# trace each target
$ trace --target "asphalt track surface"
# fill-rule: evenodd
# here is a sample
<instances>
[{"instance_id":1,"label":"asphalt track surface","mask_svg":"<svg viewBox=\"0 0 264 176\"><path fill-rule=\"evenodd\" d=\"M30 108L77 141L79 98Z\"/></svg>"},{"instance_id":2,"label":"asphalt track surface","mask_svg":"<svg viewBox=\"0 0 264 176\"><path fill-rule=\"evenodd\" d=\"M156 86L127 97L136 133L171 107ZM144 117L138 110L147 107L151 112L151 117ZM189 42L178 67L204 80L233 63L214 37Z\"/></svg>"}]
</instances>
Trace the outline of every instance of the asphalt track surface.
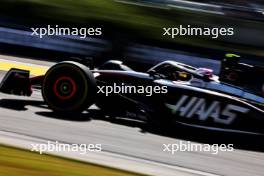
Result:
<instances>
[{"instance_id":1,"label":"asphalt track surface","mask_svg":"<svg viewBox=\"0 0 264 176\"><path fill-rule=\"evenodd\" d=\"M165 132L153 129L147 125L142 123L125 119L113 120L107 118L103 116L99 109L93 106L86 112L77 117L61 117L56 115L49 110L43 101L40 92L36 91L31 97L19 97L10 95L0 94L0 132L8 132L53 141L58 141L71 144L74 143L81 144L98 143L102 144L103 151L157 163L156 168L158 172L160 165L165 165L175 170L175 176L179 168L187 169L184 175L220 175L241 176L245 175L252 176L263 176L264 170L264 150L257 144L255 144L252 136L245 136L211 132L206 130L199 130L188 128L175 128L175 132ZM191 141L197 143L234 143L235 150L231 152L220 152L215 155L208 152L193 151L183 152L176 152L174 155L163 151L163 144L170 144L179 143L180 139L182 141ZM1 80L6 71L0 71L0 78ZM174 175L160 172L156 175ZM52 65L39 62L37 64ZM15 60L21 61L19 58Z\"/></svg>"}]
</instances>

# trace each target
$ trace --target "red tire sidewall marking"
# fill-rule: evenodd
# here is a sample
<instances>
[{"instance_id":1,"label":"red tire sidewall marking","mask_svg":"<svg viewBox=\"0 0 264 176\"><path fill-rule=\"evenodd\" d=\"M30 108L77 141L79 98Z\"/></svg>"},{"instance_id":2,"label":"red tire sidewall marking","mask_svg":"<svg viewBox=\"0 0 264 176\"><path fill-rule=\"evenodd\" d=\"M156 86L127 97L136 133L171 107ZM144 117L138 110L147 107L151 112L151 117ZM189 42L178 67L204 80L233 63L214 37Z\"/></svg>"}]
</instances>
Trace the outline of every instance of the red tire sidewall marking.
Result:
<instances>
[{"instance_id":1,"label":"red tire sidewall marking","mask_svg":"<svg viewBox=\"0 0 264 176\"><path fill-rule=\"evenodd\" d=\"M55 93L56 97L57 97L62 100L66 100L70 99L75 95L77 91L77 87L76 83L72 78L65 76L61 77L59 77L56 81L53 86L53 92ZM72 90L70 94L71 95L65 96L61 96L58 91L57 88L59 82L63 80L68 81L69 81L72 86Z\"/></svg>"}]
</instances>

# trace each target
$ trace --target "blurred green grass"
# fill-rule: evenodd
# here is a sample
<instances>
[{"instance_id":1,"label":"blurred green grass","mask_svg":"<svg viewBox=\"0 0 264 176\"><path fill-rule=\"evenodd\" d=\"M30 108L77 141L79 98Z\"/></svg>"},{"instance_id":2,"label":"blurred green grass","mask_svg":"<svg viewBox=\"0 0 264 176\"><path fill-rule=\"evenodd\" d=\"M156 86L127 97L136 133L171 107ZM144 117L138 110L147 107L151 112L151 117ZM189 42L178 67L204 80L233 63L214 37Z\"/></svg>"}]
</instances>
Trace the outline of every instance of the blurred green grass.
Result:
<instances>
[{"instance_id":1,"label":"blurred green grass","mask_svg":"<svg viewBox=\"0 0 264 176\"><path fill-rule=\"evenodd\" d=\"M139 176L139 174L124 171L106 167L77 161L48 155L47 154L41 155L37 153L11 147L0 145L0 176Z\"/></svg>"}]
</instances>

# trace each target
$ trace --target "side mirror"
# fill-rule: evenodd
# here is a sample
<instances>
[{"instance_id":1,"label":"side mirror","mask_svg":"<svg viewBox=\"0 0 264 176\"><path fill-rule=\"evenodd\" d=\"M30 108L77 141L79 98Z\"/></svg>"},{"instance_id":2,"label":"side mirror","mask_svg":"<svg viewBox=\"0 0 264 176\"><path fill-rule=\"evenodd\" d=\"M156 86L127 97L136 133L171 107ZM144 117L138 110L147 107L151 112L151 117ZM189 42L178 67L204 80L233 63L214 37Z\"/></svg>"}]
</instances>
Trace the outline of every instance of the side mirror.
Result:
<instances>
[{"instance_id":1,"label":"side mirror","mask_svg":"<svg viewBox=\"0 0 264 176\"><path fill-rule=\"evenodd\" d=\"M211 79L210 80L211 76L209 75L203 75L204 80L206 81L210 81Z\"/></svg>"}]
</instances>

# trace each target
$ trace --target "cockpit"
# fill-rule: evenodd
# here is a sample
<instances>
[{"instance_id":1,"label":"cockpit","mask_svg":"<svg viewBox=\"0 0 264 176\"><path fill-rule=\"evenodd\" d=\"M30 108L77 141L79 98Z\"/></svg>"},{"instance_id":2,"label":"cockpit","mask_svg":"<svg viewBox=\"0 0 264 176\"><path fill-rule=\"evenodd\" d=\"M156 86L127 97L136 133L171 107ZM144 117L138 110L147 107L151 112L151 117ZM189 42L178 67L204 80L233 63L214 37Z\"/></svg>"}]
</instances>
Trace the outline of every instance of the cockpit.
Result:
<instances>
[{"instance_id":1,"label":"cockpit","mask_svg":"<svg viewBox=\"0 0 264 176\"><path fill-rule=\"evenodd\" d=\"M213 72L211 69L203 68L197 68L187 65L173 61L165 61L151 68L148 72L152 72L154 74L158 75L160 78L169 80L174 81L190 81L194 78L196 78L206 80L210 80L214 78Z\"/></svg>"}]
</instances>

